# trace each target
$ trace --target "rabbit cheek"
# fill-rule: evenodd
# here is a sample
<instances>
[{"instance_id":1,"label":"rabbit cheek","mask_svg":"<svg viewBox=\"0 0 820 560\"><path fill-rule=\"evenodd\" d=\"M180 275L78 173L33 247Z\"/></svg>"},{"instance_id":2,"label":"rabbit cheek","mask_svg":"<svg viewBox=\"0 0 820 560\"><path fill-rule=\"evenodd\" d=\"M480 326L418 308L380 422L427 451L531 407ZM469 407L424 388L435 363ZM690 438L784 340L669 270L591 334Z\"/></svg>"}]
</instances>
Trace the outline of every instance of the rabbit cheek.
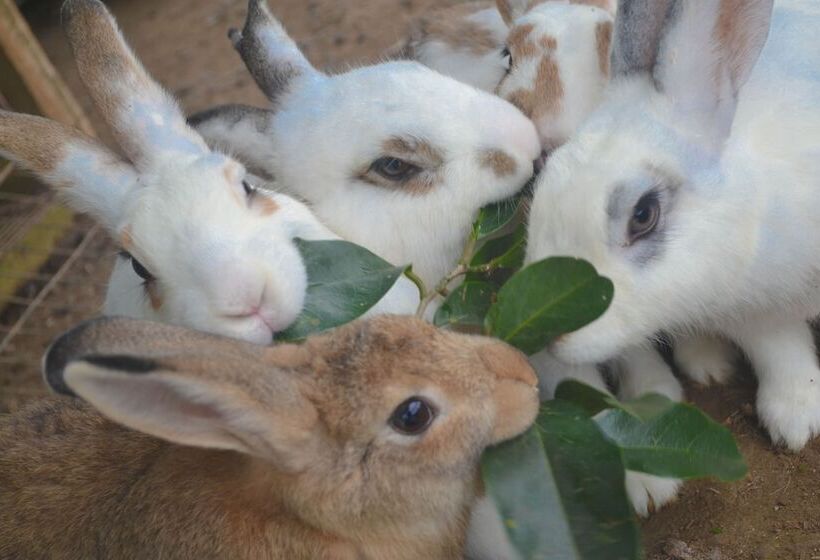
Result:
<instances>
[{"instance_id":1,"label":"rabbit cheek","mask_svg":"<svg viewBox=\"0 0 820 560\"><path fill-rule=\"evenodd\" d=\"M539 401L537 389L532 385L511 379L504 379L499 382L492 397L495 403L495 423L491 436L491 445L513 437L521 433L530 427L535 420L538 411Z\"/></svg>"}]
</instances>

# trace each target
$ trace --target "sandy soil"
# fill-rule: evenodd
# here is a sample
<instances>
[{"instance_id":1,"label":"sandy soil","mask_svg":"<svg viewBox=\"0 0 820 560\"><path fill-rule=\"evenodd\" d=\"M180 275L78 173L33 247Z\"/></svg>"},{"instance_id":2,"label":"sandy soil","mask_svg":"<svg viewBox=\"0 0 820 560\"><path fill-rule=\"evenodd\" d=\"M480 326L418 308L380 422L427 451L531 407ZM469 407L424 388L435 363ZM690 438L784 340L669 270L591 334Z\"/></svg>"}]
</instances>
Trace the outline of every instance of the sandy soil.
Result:
<instances>
[{"instance_id":1,"label":"sandy soil","mask_svg":"<svg viewBox=\"0 0 820 560\"><path fill-rule=\"evenodd\" d=\"M653 560L741 560L820 559L820 439L799 454L786 454L773 449L754 416L754 385L749 375L740 376L727 387L708 389L689 387L687 396L734 432L751 469L745 480L730 485L707 480L687 484L679 500L642 524L647 556ZM226 101L263 105L263 100L225 38L228 27L241 25L245 9L244 0L113 0L109 3L133 47L151 74L176 94L189 113ZM271 5L315 65L340 71L349 65L373 59L399 39L413 16L433 5L454 3L458 0L271 0ZM113 249L107 243L96 243L91 257L80 262L69 275L82 290L64 288L56 291L31 324L40 327L30 343L20 340L20 356L33 356L26 367L0 371L3 408L9 409L41 393L36 358L51 337L82 316L59 316L60 306L81 300L90 317L98 308ZM109 138L78 81L69 52L58 25L58 1L28 2L25 11L49 55L91 115L105 138Z\"/></svg>"}]
</instances>

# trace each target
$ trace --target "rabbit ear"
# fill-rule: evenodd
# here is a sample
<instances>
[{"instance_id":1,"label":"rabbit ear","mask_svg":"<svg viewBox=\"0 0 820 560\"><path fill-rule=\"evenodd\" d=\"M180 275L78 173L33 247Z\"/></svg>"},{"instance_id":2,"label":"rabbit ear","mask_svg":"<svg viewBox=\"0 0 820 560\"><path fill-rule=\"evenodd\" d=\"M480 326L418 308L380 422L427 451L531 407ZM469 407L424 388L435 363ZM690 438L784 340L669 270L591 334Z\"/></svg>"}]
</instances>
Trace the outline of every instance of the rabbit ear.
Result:
<instances>
[{"instance_id":1,"label":"rabbit ear","mask_svg":"<svg viewBox=\"0 0 820 560\"><path fill-rule=\"evenodd\" d=\"M265 0L249 0L247 19L242 31L232 29L229 33L229 37L258 86L274 105L278 98L290 89L295 81L308 77L321 75L309 62L279 21L271 14Z\"/></svg>"},{"instance_id":2,"label":"rabbit ear","mask_svg":"<svg viewBox=\"0 0 820 560\"><path fill-rule=\"evenodd\" d=\"M172 327L167 330L149 322L115 319L92 322L63 335L51 348L46 357L48 378L53 382L59 378L62 386L87 401L107 417L130 428L182 445L237 451L262 458L287 471L301 470L315 456L317 411L302 394L300 383L295 375L278 366L276 354L292 353L298 349L286 346L270 349ZM54 353L66 359L61 368L55 368ZM170 335L179 348L163 339L163 335ZM213 342L222 347L214 352Z\"/></svg>"},{"instance_id":3,"label":"rabbit ear","mask_svg":"<svg viewBox=\"0 0 820 560\"><path fill-rule=\"evenodd\" d=\"M739 92L752 70L767 39L774 0L707 0L689 1L623 0L618 16L616 43L616 72L650 71L659 90L670 98L679 114L687 114L708 140L719 146L729 133Z\"/></svg>"},{"instance_id":4,"label":"rabbit ear","mask_svg":"<svg viewBox=\"0 0 820 560\"><path fill-rule=\"evenodd\" d=\"M140 168L150 165L153 160L177 157L181 154L200 155L209 152L205 143L186 123L184 116L171 96L152 80L125 42L114 19L99 0L66 0L62 9L63 24L73 51L80 75L101 113L113 130L116 138L128 157Z\"/></svg>"},{"instance_id":5,"label":"rabbit ear","mask_svg":"<svg viewBox=\"0 0 820 560\"><path fill-rule=\"evenodd\" d=\"M230 154L238 159L254 172L262 172L262 174L272 174L270 168L275 154L272 147L270 128L274 112L242 105L224 105L190 116L188 122L206 141L211 147Z\"/></svg>"},{"instance_id":6,"label":"rabbit ear","mask_svg":"<svg viewBox=\"0 0 820 560\"><path fill-rule=\"evenodd\" d=\"M597 7L606 11L614 16L617 10L618 4L618 0L570 0L571 4L587 5Z\"/></svg>"},{"instance_id":7,"label":"rabbit ear","mask_svg":"<svg viewBox=\"0 0 820 560\"><path fill-rule=\"evenodd\" d=\"M508 26L512 26L516 19L517 19L526 13L534 5L536 5L541 2L529 0L496 0L496 6L504 21Z\"/></svg>"},{"instance_id":8,"label":"rabbit ear","mask_svg":"<svg viewBox=\"0 0 820 560\"><path fill-rule=\"evenodd\" d=\"M115 231L119 224L125 196L137 183L137 172L128 164L101 145L75 131L53 121L40 117L9 112L0 110L0 154L38 175L46 182L60 189L73 207L82 212L88 212L111 231Z\"/></svg>"}]
</instances>

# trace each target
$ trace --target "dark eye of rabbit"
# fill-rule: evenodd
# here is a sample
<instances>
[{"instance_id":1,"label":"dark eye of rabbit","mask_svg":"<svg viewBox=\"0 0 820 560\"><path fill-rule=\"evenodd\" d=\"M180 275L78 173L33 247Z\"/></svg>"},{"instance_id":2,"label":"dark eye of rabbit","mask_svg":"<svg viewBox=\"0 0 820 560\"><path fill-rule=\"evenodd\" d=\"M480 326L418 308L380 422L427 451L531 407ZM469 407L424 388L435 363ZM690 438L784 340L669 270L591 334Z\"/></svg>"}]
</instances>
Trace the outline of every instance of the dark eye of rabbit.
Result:
<instances>
[{"instance_id":1,"label":"dark eye of rabbit","mask_svg":"<svg viewBox=\"0 0 820 560\"><path fill-rule=\"evenodd\" d=\"M398 158L390 157L384 157L377 160L371 165L371 169L386 179L393 181L403 181L411 178L420 172L421 168L413 164Z\"/></svg>"},{"instance_id":2,"label":"dark eye of rabbit","mask_svg":"<svg viewBox=\"0 0 820 560\"><path fill-rule=\"evenodd\" d=\"M256 188L249 184L247 181L243 180L242 183L243 188L247 197L250 198L256 193Z\"/></svg>"},{"instance_id":3,"label":"dark eye of rabbit","mask_svg":"<svg viewBox=\"0 0 820 560\"><path fill-rule=\"evenodd\" d=\"M635 206L628 227L629 242L633 243L639 239L646 236L656 229L660 216L660 202L657 193L651 192L643 196Z\"/></svg>"},{"instance_id":4,"label":"dark eye of rabbit","mask_svg":"<svg viewBox=\"0 0 820 560\"><path fill-rule=\"evenodd\" d=\"M121 251L120 254L121 257L129 259L131 261L132 267L135 273L147 282L154 280L155 278L147 269L144 265L143 265L129 253L125 251Z\"/></svg>"},{"instance_id":5,"label":"dark eye of rabbit","mask_svg":"<svg viewBox=\"0 0 820 560\"><path fill-rule=\"evenodd\" d=\"M400 404L393 413L389 421L392 428L398 432L407 435L417 435L425 431L431 424L435 415L432 406L423 399L419 397L411 397Z\"/></svg>"},{"instance_id":6,"label":"dark eye of rabbit","mask_svg":"<svg viewBox=\"0 0 820 560\"><path fill-rule=\"evenodd\" d=\"M512 55L509 49L506 47L502 50L501 55L505 62L506 68L506 72L508 73L512 70L513 62Z\"/></svg>"}]
</instances>

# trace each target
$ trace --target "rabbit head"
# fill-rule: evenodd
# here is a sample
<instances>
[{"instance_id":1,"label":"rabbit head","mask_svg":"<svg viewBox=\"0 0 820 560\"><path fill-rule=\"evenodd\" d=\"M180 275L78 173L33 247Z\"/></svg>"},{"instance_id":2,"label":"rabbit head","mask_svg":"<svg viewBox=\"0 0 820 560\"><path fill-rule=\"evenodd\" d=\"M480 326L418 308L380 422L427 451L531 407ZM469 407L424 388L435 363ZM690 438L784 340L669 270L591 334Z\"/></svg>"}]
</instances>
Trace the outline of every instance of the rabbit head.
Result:
<instances>
[{"instance_id":1,"label":"rabbit head","mask_svg":"<svg viewBox=\"0 0 820 560\"><path fill-rule=\"evenodd\" d=\"M611 43L616 2L612 0L561 1L497 0L497 8L509 29L503 54L506 71L496 89L497 94L517 106L534 122L539 133L545 157L568 139L601 100L602 92L609 81Z\"/></svg>"},{"instance_id":2,"label":"rabbit head","mask_svg":"<svg viewBox=\"0 0 820 560\"><path fill-rule=\"evenodd\" d=\"M354 540L380 535L393 538L416 533L435 540L443 533L463 536L467 511L474 497L476 468L484 447L519 434L533 422L538 406L535 375L523 354L497 340L446 332L412 317L382 316L352 323L325 334L311 337L303 344L265 347L163 324L120 318L105 318L83 324L56 340L43 360L46 380L56 391L79 396L109 418L128 427L180 445L234 451L252 457L256 466L245 470L259 492L272 492L271 503L283 502L284 509L315 529ZM235 480L237 489L249 481Z\"/></svg>"},{"instance_id":3,"label":"rabbit head","mask_svg":"<svg viewBox=\"0 0 820 560\"><path fill-rule=\"evenodd\" d=\"M268 197L255 189L241 163L208 148L203 139L190 127L173 99L151 79L125 42L115 22L102 3L95 0L68 0L63 7L63 20L80 75L94 101L111 128L127 159L59 124L35 116L0 112L0 152L41 176L47 182L58 187L72 207L87 212L100 221L123 251L112 272L105 312L166 321L268 344L274 332L286 328L301 311L306 287L305 269L292 238L300 227L325 231L302 205L285 197Z\"/></svg>"},{"instance_id":4,"label":"rabbit head","mask_svg":"<svg viewBox=\"0 0 820 560\"><path fill-rule=\"evenodd\" d=\"M508 102L436 73L416 62L398 61L363 67L332 76L315 70L261 0L251 0L245 28L230 34L236 48L273 107L268 111L232 107L220 108L191 118L198 131L212 144L231 150L253 167L275 177L279 189L306 199L323 223L343 238L364 245L392 263L411 261L425 280L438 281L456 261L479 207L510 196L523 187L532 174L540 149L534 125Z\"/></svg>"},{"instance_id":5,"label":"rabbit head","mask_svg":"<svg viewBox=\"0 0 820 560\"><path fill-rule=\"evenodd\" d=\"M697 324L702 315L718 313L736 299L733 274L749 240L726 244L729 235L742 237L750 226L737 202L744 196L723 188L724 150L733 121L738 95L765 43L772 9L772 0L747 1L713 0L696 2L635 0L620 2L613 59L614 79L601 107L586 121L576 136L556 151L538 180L530 218L528 262L554 255L571 255L586 259L615 284L614 301L604 316L587 327L558 339L552 349L560 359L581 362L600 362L661 329Z\"/></svg>"}]
</instances>

